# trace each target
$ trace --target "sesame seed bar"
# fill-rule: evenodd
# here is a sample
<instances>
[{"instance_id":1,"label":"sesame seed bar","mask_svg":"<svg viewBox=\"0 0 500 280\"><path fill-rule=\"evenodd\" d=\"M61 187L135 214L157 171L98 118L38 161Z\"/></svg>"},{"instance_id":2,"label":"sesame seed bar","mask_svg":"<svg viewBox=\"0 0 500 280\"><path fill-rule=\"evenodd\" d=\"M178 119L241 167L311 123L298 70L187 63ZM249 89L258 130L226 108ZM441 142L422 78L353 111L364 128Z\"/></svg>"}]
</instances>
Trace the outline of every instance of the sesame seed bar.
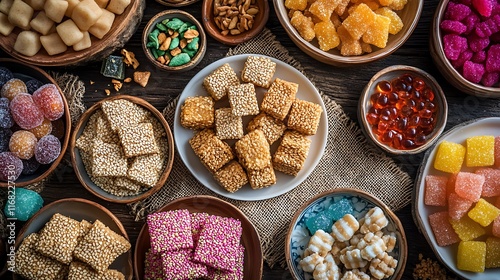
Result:
<instances>
[{"instance_id":1,"label":"sesame seed bar","mask_svg":"<svg viewBox=\"0 0 500 280\"><path fill-rule=\"evenodd\" d=\"M115 185L120 188L133 192L139 192L142 186L138 183L126 177L117 177L115 180Z\"/></svg>"},{"instance_id":2,"label":"sesame seed bar","mask_svg":"<svg viewBox=\"0 0 500 280\"><path fill-rule=\"evenodd\" d=\"M268 165L271 161L270 146L261 130L255 130L248 133L235 143L235 149L240 162L243 167L247 169L261 169Z\"/></svg>"},{"instance_id":3,"label":"sesame seed bar","mask_svg":"<svg viewBox=\"0 0 500 280\"><path fill-rule=\"evenodd\" d=\"M151 123L153 127L153 130L155 138L167 137L165 136L167 135L164 127L160 120L150 113L148 111L148 113L144 121L144 122Z\"/></svg>"},{"instance_id":4,"label":"sesame seed bar","mask_svg":"<svg viewBox=\"0 0 500 280\"><path fill-rule=\"evenodd\" d=\"M195 152L200 159L203 165L212 173L223 167L227 163L234 158L233 152L230 146L215 136L207 137L206 142L202 143L199 147Z\"/></svg>"},{"instance_id":5,"label":"sesame seed bar","mask_svg":"<svg viewBox=\"0 0 500 280\"><path fill-rule=\"evenodd\" d=\"M205 129L195 133L195 135L189 141L189 143L195 153L198 154L201 146L205 143L209 141L212 137L215 137L215 131L212 129Z\"/></svg>"},{"instance_id":6,"label":"sesame seed bar","mask_svg":"<svg viewBox=\"0 0 500 280\"><path fill-rule=\"evenodd\" d=\"M228 97L231 108L234 115L238 116L257 115L259 111L258 103L254 85L250 83L237 85L228 87Z\"/></svg>"},{"instance_id":7,"label":"sesame seed bar","mask_svg":"<svg viewBox=\"0 0 500 280\"><path fill-rule=\"evenodd\" d=\"M109 265L119 256L130 249L131 245L127 239L115 232L98 220L96 220L88 233L84 238L77 246L74 251L74 257L89 265L99 273L103 273L108 270Z\"/></svg>"},{"instance_id":8,"label":"sesame seed bar","mask_svg":"<svg viewBox=\"0 0 500 280\"><path fill-rule=\"evenodd\" d=\"M250 132L257 129L261 130L264 134L267 141L271 145L281 137L286 129L286 125L282 121L278 120L271 116L263 112L251 119L247 126L247 131Z\"/></svg>"},{"instance_id":9,"label":"sesame seed bar","mask_svg":"<svg viewBox=\"0 0 500 280\"><path fill-rule=\"evenodd\" d=\"M92 223L91 223L86 220L82 220L80 223L80 230L78 234L78 241L79 243L82 239L83 241L84 236L89 232L92 227Z\"/></svg>"},{"instance_id":10,"label":"sesame seed bar","mask_svg":"<svg viewBox=\"0 0 500 280\"><path fill-rule=\"evenodd\" d=\"M155 254L151 252L150 248L146 253L145 257L144 272L144 280L157 280L162 279L164 278L163 273L163 266L161 256L161 254Z\"/></svg>"},{"instance_id":11,"label":"sesame seed bar","mask_svg":"<svg viewBox=\"0 0 500 280\"><path fill-rule=\"evenodd\" d=\"M289 129L293 129L306 135L315 135L320 121L321 114L323 111L320 105L315 103L303 100L296 99L292 105L290 111L287 125Z\"/></svg>"},{"instance_id":12,"label":"sesame seed bar","mask_svg":"<svg viewBox=\"0 0 500 280\"><path fill-rule=\"evenodd\" d=\"M196 96L186 98L181 108L180 122L183 127L191 129L202 129L214 126L214 121L215 103L212 97L208 96Z\"/></svg>"},{"instance_id":13,"label":"sesame seed bar","mask_svg":"<svg viewBox=\"0 0 500 280\"><path fill-rule=\"evenodd\" d=\"M216 172L215 171L214 177L219 184L225 189L229 192L234 193L246 184L248 183L248 178L246 173L241 165L236 161L231 161L231 162Z\"/></svg>"},{"instance_id":14,"label":"sesame seed bar","mask_svg":"<svg viewBox=\"0 0 500 280\"><path fill-rule=\"evenodd\" d=\"M191 226L191 216L188 210L183 209L181 210L177 210L154 213L147 216L147 221L148 229L151 241L151 251L155 254L167 251L172 251L182 249L193 248L193 242Z\"/></svg>"},{"instance_id":15,"label":"sesame seed bar","mask_svg":"<svg viewBox=\"0 0 500 280\"><path fill-rule=\"evenodd\" d=\"M126 177L144 186L149 187L154 187L158 181L160 175L158 172L157 166L162 163L161 158L159 154L152 154L154 155L139 156L135 157L129 169L128 169Z\"/></svg>"},{"instance_id":16,"label":"sesame seed bar","mask_svg":"<svg viewBox=\"0 0 500 280\"><path fill-rule=\"evenodd\" d=\"M108 270L103 273L99 273L95 271L89 266L83 263L74 261L70 264L69 269L68 276L67 280L80 280L84 279L89 280L124 280L125 276L120 272L116 270Z\"/></svg>"},{"instance_id":17,"label":"sesame seed bar","mask_svg":"<svg viewBox=\"0 0 500 280\"><path fill-rule=\"evenodd\" d=\"M251 188L254 189L259 189L273 185L276 183L276 177L272 163L269 163L268 165L261 169L247 169L247 174Z\"/></svg>"},{"instance_id":18,"label":"sesame seed bar","mask_svg":"<svg viewBox=\"0 0 500 280\"><path fill-rule=\"evenodd\" d=\"M268 91L265 94L261 106L261 110L276 118L280 120L284 120L288 113L292 104L295 99L296 94L298 90L298 84L277 78L271 85Z\"/></svg>"},{"instance_id":19,"label":"sesame seed bar","mask_svg":"<svg viewBox=\"0 0 500 280\"><path fill-rule=\"evenodd\" d=\"M238 248L236 259L236 266L234 271L233 272L216 269L209 267L208 268L208 279L219 280L242 280L244 275L243 273L244 263L244 254L245 248L241 245L239 245Z\"/></svg>"},{"instance_id":20,"label":"sesame seed bar","mask_svg":"<svg viewBox=\"0 0 500 280\"><path fill-rule=\"evenodd\" d=\"M243 128L243 122L241 116L237 116L233 114L231 108L220 108L215 111L215 122L216 134L218 138L222 140L229 139L239 139L244 135Z\"/></svg>"},{"instance_id":21,"label":"sesame seed bar","mask_svg":"<svg viewBox=\"0 0 500 280\"><path fill-rule=\"evenodd\" d=\"M276 151L273 157L273 165L276 170L280 171L293 176L296 176L303 167L307 157L310 148L311 140L304 135L298 132L294 131L286 131L281 142Z\"/></svg>"},{"instance_id":22,"label":"sesame seed bar","mask_svg":"<svg viewBox=\"0 0 500 280\"><path fill-rule=\"evenodd\" d=\"M118 129L118 133L120 140L126 158L133 157L151 154L159 152L159 148L156 144L154 134L153 127L151 123L140 123L121 127Z\"/></svg>"},{"instance_id":23,"label":"sesame seed bar","mask_svg":"<svg viewBox=\"0 0 500 280\"><path fill-rule=\"evenodd\" d=\"M76 140L75 145L78 148L82 151L89 153L91 153L91 150L93 146L93 142L96 135L97 120L99 117L99 115L102 115L102 111L98 109L95 113L90 116L84 129L82 133L78 139Z\"/></svg>"},{"instance_id":24,"label":"sesame seed bar","mask_svg":"<svg viewBox=\"0 0 500 280\"><path fill-rule=\"evenodd\" d=\"M232 85L239 85L239 80L235 72L228 63L225 63L203 79L203 86L216 102L225 96L226 96L227 92L227 88Z\"/></svg>"},{"instance_id":25,"label":"sesame seed bar","mask_svg":"<svg viewBox=\"0 0 500 280\"><path fill-rule=\"evenodd\" d=\"M128 164L122 149L119 145L115 144L105 143L99 139L95 139L92 151L92 176L126 176L127 174Z\"/></svg>"},{"instance_id":26,"label":"sesame seed bar","mask_svg":"<svg viewBox=\"0 0 500 280\"><path fill-rule=\"evenodd\" d=\"M274 74L276 69L276 63L272 62L270 58L259 56L249 56L245 62L244 67L242 71L241 77L242 81L252 83L257 86L260 86L265 88L269 88Z\"/></svg>"},{"instance_id":27,"label":"sesame seed bar","mask_svg":"<svg viewBox=\"0 0 500 280\"><path fill-rule=\"evenodd\" d=\"M208 275L207 266L192 261L192 249L180 249L180 250L168 252L162 252L161 255L163 267L163 271L164 279L192 279L203 278Z\"/></svg>"},{"instance_id":28,"label":"sesame seed bar","mask_svg":"<svg viewBox=\"0 0 500 280\"><path fill-rule=\"evenodd\" d=\"M73 259L72 254L78 242L78 238L80 231L80 222L60 214L56 212L40 231L38 241L35 248L39 253L65 264L69 264Z\"/></svg>"},{"instance_id":29,"label":"sesame seed bar","mask_svg":"<svg viewBox=\"0 0 500 280\"><path fill-rule=\"evenodd\" d=\"M118 99L116 100L103 102L102 107L101 107L106 117L110 124L112 130L116 132L119 128L127 125L136 124L143 121L147 115L148 111L143 108L142 107L124 99Z\"/></svg>"},{"instance_id":30,"label":"sesame seed bar","mask_svg":"<svg viewBox=\"0 0 500 280\"><path fill-rule=\"evenodd\" d=\"M110 143L114 144L118 143L119 139L117 133L114 132L111 128L110 124L104 115L101 110L101 112L98 117L96 123L96 137L106 143Z\"/></svg>"}]
</instances>

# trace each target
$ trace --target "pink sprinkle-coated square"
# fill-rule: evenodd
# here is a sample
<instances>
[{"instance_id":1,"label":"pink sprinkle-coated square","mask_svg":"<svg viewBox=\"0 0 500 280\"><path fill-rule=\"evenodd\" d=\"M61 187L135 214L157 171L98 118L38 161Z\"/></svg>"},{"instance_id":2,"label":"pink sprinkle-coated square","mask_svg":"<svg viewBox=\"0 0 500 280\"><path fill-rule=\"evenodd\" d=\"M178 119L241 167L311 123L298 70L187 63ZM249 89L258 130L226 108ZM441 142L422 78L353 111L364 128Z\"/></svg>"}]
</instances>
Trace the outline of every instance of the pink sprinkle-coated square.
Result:
<instances>
[{"instance_id":1,"label":"pink sprinkle-coated square","mask_svg":"<svg viewBox=\"0 0 500 280\"><path fill-rule=\"evenodd\" d=\"M477 202L481 196L483 184L484 184L485 178L484 176L468 172L458 172L455 185L455 192L461 197L472 201Z\"/></svg>"},{"instance_id":2,"label":"pink sprinkle-coated square","mask_svg":"<svg viewBox=\"0 0 500 280\"><path fill-rule=\"evenodd\" d=\"M473 203L472 201L462 198L455 193L451 193L448 198L448 209L449 217L453 220L457 221L461 219L468 212L471 207Z\"/></svg>"},{"instance_id":3,"label":"pink sprinkle-coated square","mask_svg":"<svg viewBox=\"0 0 500 280\"><path fill-rule=\"evenodd\" d=\"M425 178L425 185L424 204L432 206L446 206L446 197L448 177L444 176L427 175Z\"/></svg>"},{"instance_id":4,"label":"pink sprinkle-coated square","mask_svg":"<svg viewBox=\"0 0 500 280\"><path fill-rule=\"evenodd\" d=\"M148 215L147 220L148 228L151 240L151 249L153 253L160 253L166 251L172 251L189 248L193 248L193 241L191 227L191 216L188 210L178 210L155 213Z\"/></svg>"},{"instance_id":5,"label":"pink sprinkle-coated square","mask_svg":"<svg viewBox=\"0 0 500 280\"><path fill-rule=\"evenodd\" d=\"M482 190L482 196L485 197L489 197L500 196L500 169L486 168L480 168L475 171L476 174L483 175L485 179Z\"/></svg>"},{"instance_id":6,"label":"pink sprinkle-coated square","mask_svg":"<svg viewBox=\"0 0 500 280\"><path fill-rule=\"evenodd\" d=\"M240 245L238 248L238 254L236 266L234 272L231 272L212 268L208 267L208 279L221 280L242 280L244 275L243 273L244 265L244 247Z\"/></svg>"},{"instance_id":7,"label":"pink sprinkle-coated square","mask_svg":"<svg viewBox=\"0 0 500 280\"><path fill-rule=\"evenodd\" d=\"M472 56L473 56L473 52L468 49L467 49L460 54L457 60L451 61L450 61L454 68L457 69L463 66L463 64L467 61L471 60Z\"/></svg>"},{"instance_id":8,"label":"pink sprinkle-coated square","mask_svg":"<svg viewBox=\"0 0 500 280\"><path fill-rule=\"evenodd\" d=\"M485 68L483 64L473 63L475 62L470 61L466 61L463 66L463 73L462 73L464 78L474 83L479 83L481 80L485 72Z\"/></svg>"},{"instance_id":9,"label":"pink sprinkle-coated square","mask_svg":"<svg viewBox=\"0 0 500 280\"><path fill-rule=\"evenodd\" d=\"M209 274L207 268L204 264L193 262L192 259L193 253L191 249L180 249L182 250L161 253L162 262L163 266L164 279L175 280L185 280L205 277Z\"/></svg>"},{"instance_id":10,"label":"pink sprinkle-coated square","mask_svg":"<svg viewBox=\"0 0 500 280\"><path fill-rule=\"evenodd\" d=\"M486 51L482 50L484 51L475 52L470 60L475 63L484 63L486 59Z\"/></svg>"},{"instance_id":11,"label":"pink sprinkle-coated square","mask_svg":"<svg viewBox=\"0 0 500 280\"><path fill-rule=\"evenodd\" d=\"M161 255L159 254L153 254L149 249L147 253L146 251L145 261L145 265L144 270L145 274L144 276L144 280L155 280L162 279L163 277L163 271Z\"/></svg>"},{"instance_id":12,"label":"pink sprinkle-coated square","mask_svg":"<svg viewBox=\"0 0 500 280\"><path fill-rule=\"evenodd\" d=\"M496 136L498 137L495 137L494 148L494 156L495 160L494 165L495 167L500 168L500 136Z\"/></svg>"},{"instance_id":13,"label":"pink sprinkle-coated square","mask_svg":"<svg viewBox=\"0 0 500 280\"><path fill-rule=\"evenodd\" d=\"M493 222L492 230L492 234L497 237L500 237L500 216L496 218Z\"/></svg>"},{"instance_id":14,"label":"pink sprinkle-coated square","mask_svg":"<svg viewBox=\"0 0 500 280\"><path fill-rule=\"evenodd\" d=\"M444 18L448 20L453 20L460 21L468 16L471 12L471 11L470 7L462 4L457 4L451 1L450 1L447 6L445 13Z\"/></svg>"},{"instance_id":15,"label":"pink sprinkle-coated square","mask_svg":"<svg viewBox=\"0 0 500 280\"><path fill-rule=\"evenodd\" d=\"M490 46L487 52L486 60L485 64L487 72L496 72L500 71L500 44Z\"/></svg>"},{"instance_id":16,"label":"pink sprinkle-coated square","mask_svg":"<svg viewBox=\"0 0 500 280\"><path fill-rule=\"evenodd\" d=\"M444 52L447 58L451 60L457 60L461 52L465 51L468 47L467 43L467 39L458 35L454 34L448 34L443 36L443 44Z\"/></svg>"},{"instance_id":17,"label":"pink sprinkle-coated square","mask_svg":"<svg viewBox=\"0 0 500 280\"><path fill-rule=\"evenodd\" d=\"M488 72L484 74L482 78L481 83L482 84L485 86L491 87L498 83L498 82L500 79L500 72Z\"/></svg>"},{"instance_id":18,"label":"pink sprinkle-coated square","mask_svg":"<svg viewBox=\"0 0 500 280\"><path fill-rule=\"evenodd\" d=\"M475 30L476 25L480 22L480 17L474 12L472 12L462 20L462 24L463 22L466 26L466 31L463 33L467 34L471 33L474 29Z\"/></svg>"},{"instance_id":19,"label":"pink sprinkle-coated square","mask_svg":"<svg viewBox=\"0 0 500 280\"><path fill-rule=\"evenodd\" d=\"M485 49L489 46L490 42L489 37L482 38L478 36L474 33L472 33L467 36L467 38L470 50L474 52L477 52Z\"/></svg>"},{"instance_id":20,"label":"pink sprinkle-coated square","mask_svg":"<svg viewBox=\"0 0 500 280\"><path fill-rule=\"evenodd\" d=\"M481 15L485 17L489 17L491 14L493 7L493 1L497 1L495 0L472 0L472 5Z\"/></svg>"},{"instance_id":21,"label":"pink sprinkle-coated square","mask_svg":"<svg viewBox=\"0 0 500 280\"><path fill-rule=\"evenodd\" d=\"M200 233L203 227L204 227L205 221L209 216L207 213L191 213L191 225L194 248L196 248Z\"/></svg>"},{"instance_id":22,"label":"pink sprinkle-coated square","mask_svg":"<svg viewBox=\"0 0 500 280\"><path fill-rule=\"evenodd\" d=\"M460 35L460 34L464 33L467 29L466 25L460 22L461 21L447 20L443 20L440 25L440 27L443 31Z\"/></svg>"},{"instance_id":23,"label":"pink sprinkle-coated square","mask_svg":"<svg viewBox=\"0 0 500 280\"><path fill-rule=\"evenodd\" d=\"M455 232L450 223L448 214L447 210L442 212L437 212L433 214L429 215L429 221L437 243L440 246L447 246L459 242L460 240L458 236Z\"/></svg>"}]
</instances>

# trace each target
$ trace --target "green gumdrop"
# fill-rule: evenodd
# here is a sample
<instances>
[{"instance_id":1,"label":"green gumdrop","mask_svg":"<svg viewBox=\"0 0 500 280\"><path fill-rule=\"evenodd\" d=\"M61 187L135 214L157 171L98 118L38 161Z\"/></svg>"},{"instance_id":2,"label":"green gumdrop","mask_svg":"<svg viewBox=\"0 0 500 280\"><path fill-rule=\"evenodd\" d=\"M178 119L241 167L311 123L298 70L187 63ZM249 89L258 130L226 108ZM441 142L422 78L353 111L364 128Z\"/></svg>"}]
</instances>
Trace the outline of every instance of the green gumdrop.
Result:
<instances>
[{"instance_id":1,"label":"green gumdrop","mask_svg":"<svg viewBox=\"0 0 500 280\"><path fill-rule=\"evenodd\" d=\"M187 48L186 48L182 49L183 54L184 53L187 53L191 58L195 56L197 52L197 50L191 50Z\"/></svg>"},{"instance_id":2,"label":"green gumdrop","mask_svg":"<svg viewBox=\"0 0 500 280\"><path fill-rule=\"evenodd\" d=\"M177 18L173 18L165 24L170 29L175 30L173 31L178 31L178 30L184 23L183 21Z\"/></svg>"},{"instance_id":3,"label":"green gumdrop","mask_svg":"<svg viewBox=\"0 0 500 280\"><path fill-rule=\"evenodd\" d=\"M199 37L194 37L196 38L193 38L191 42L187 44L187 48L194 51L198 50L199 46Z\"/></svg>"},{"instance_id":4,"label":"green gumdrop","mask_svg":"<svg viewBox=\"0 0 500 280\"><path fill-rule=\"evenodd\" d=\"M183 23L179 28L177 31L178 31L178 32L181 36L182 38L184 33L187 29L188 31L188 23Z\"/></svg>"},{"instance_id":5,"label":"green gumdrop","mask_svg":"<svg viewBox=\"0 0 500 280\"><path fill-rule=\"evenodd\" d=\"M161 22L160 22L156 24L156 26L160 31L167 32L168 30L168 28Z\"/></svg>"},{"instance_id":6,"label":"green gumdrop","mask_svg":"<svg viewBox=\"0 0 500 280\"><path fill-rule=\"evenodd\" d=\"M164 25L165 25L171 20L168 18L167 18L162 21L160 22Z\"/></svg>"},{"instance_id":7,"label":"green gumdrop","mask_svg":"<svg viewBox=\"0 0 500 280\"><path fill-rule=\"evenodd\" d=\"M180 53L179 55L173 57L168 65L172 67L179 66L183 65L189 62L190 60L190 58L188 54L184 53Z\"/></svg>"},{"instance_id":8,"label":"green gumdrop","mask_svg":"<svg viewBox=\"0 0 500 280\"><path fill-rule=\"evenodd\" d=\"M43 200L41 196L37 193L33 191L27 189L21 188L15 188L15 194L9 194L4 210L6 217L10 218L14 218L20 221L26 221L34 215L43 205Z\"/></svg>"},{"instance_id":9,"label":"green gumdrop","mask_svg":"<svg viewBox=\"0 0 500 280\"><path fill-rule=\"evenodd\" d=\"M174 37L176 38L173 38L170 44L169 49L170 50L172 50L178 47L179 45L179 37Z\"/></svg>"}]
</instances>

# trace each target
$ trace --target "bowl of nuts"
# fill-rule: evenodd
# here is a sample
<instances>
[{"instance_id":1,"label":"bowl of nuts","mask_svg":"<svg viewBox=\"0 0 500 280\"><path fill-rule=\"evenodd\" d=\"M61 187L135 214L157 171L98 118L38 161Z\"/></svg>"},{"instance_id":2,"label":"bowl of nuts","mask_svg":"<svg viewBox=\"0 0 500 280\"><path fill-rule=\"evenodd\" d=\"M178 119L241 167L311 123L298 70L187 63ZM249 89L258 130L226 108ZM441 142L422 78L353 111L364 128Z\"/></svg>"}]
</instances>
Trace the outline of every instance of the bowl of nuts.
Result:
<instances>
[{"instance_id":1,"label":"bowl of nuts","mask_svg":"<svg viewBox=\"0 0 500 280\"><path fill-rule=\"evenodd\" d=\"M202 22L208 34L216 40L224 44L232 46L245 42L254 37L262 31L269 17L269 5L267 0L204 0L202 7Z\"/></svg>"},{"instance_id":2,"label":"bowl of nuts","mask_svg":"<svg viewBox=\"0 0 500 280\"><path fill-rule=\"evenodd\" d=\"M143 31L142 38L142 46L147 58L156 66L160 69L167 71L186 71L195 67L203 59L206 49L206 37L202 26L197 19L187 12L179 10L165 10L155 15L147 24Z\"/></svg>"}]
</instances>

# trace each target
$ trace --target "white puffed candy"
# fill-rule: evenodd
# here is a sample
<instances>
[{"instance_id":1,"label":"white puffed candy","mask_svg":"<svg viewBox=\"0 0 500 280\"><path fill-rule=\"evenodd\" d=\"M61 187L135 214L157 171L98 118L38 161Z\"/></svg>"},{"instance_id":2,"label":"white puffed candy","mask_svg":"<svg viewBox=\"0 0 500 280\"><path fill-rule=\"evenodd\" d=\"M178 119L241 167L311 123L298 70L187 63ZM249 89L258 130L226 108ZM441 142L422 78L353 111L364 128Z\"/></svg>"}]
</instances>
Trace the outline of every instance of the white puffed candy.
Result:
<instances>
[{"instance_id":1,"label":"white puffed candy","mask_svg":"<svg viewBox=\"0 0 500 280\"><path fill-rule=\"evenodd\" d=\"M354 246L358 246L356 245L358 244L360 240L362 240L365 235L361 233L356 233L358 234L354 234L349 241L349 244Z\"/></svg>"},{"instance_id":2,"label":"white puffed candy","mask_svg":"<svg viewBox=\"0 0 500 280\"><path fill-rule=\"evenodd\" d=\"M361 257L361 251L353 246L349 246L341 251L340 259L341 261L344 265L346 269L349 269L360 268L365 266L369 263Z\"/></svg>"},{"instance_id":3,"label":"white puffed candy","mask_svg":"<svg viewBox=\"0 0 500 280\"><path fill-rule=\"evenodd\" d=\"M376 258L371 261L370 265L369 270L372 276L377 279L381 279L389 277L393 275L398 262L398 261L391 256L384 252Z\"/></svg>"},{"instance_id":4,"label":"white puffed candy","mask_svg":"<svg viewBox=\"0 0 500 280\"><path fill-rule=\"evenodd\" d=\"M345 216L335 222L332 227L332 231L331 235L336 239L334 240L342 241L346 241L350 239L359 228L359 224L355 217L350 214L346 214Z\"/></svg>"},{"instance_id":5,"label":"white puffed candy","mask_svg":"<svg viewBox=\"0 0 500 280\"><path fill-rule=\"evenodd\" d=\"M324 259L323 263L317 265L313 273L313 276L315 280L339 280L340 278L340 270L335 261L333 256L329 252Z\"/></svg>"},{"instance_id":6,"label":"white puffed candy","mask_svg":"<svg viewBox=\"0 0 500 280\"><path fill-rule=\"evenodd\" d=\"M397 240L395 233L391 232L391 233L387 235L383 235L382 238L384 241L387 247L386 252L392 252L395 247Z\"/></svg>"},{"instance_id":7,"label":"white puffed candy","mask_svg":"<svg viewBox=\"0 0 500 280\"><path fill-rule=\"evenodd\" d=\"M314 253L304 258L300 261L299 260L299 264L303 271L308 272L313 272L316 266L321 263L323 262L324 258L317 253Z\"/></svg>"},{"instance_id":8,"label":"white puffed candy","mask_svg":"<svg viewBox=\"0 0 500 280\"><path fill-rule=\"evenodd\" d=\"M308 247L312 252L316 252L322 256L326 256L328 252L330 252L332 248L332 246L335 240L334 239L331 235L320 229L315 232L315 233L311 238L309 242Z\"/></svg>"},{"instance_id":9,"label":"white puffed candy","mask_svg":"<svg viewBox=\"0 0 500 280\"><path fill-rule=\"evenodd\" d=\"M367 212L364 217L364 221L361 227L360 228L360 232L362 233L375 232L379 231L388 225L388 221L382 209L378 207L374 207Z\"/></svg>"},{"instance_id":10,"label":"white puffed candy","mask_svg":"<svg viewBox=\"0 0 500 280\"><path fill-rule=\"evenodd\" d=\"M341 279L342 280L369 280L371 279L369 275L357 269L353 269L346 272Z\"/></svg>"},{"instance_id":11,"label":"white puffed candy","mask_svg":"<svg viewBox=\"0 0 500 280\"><path fill-rule=\"evenodd\" d=\"M358 242L357 248L361 250L361 256L365 259L369 261L370 261L378 255L386 251L387 247L382 239L373 233L370 232L365 235L363 239Z\"/></svg>"}]
</instances>

